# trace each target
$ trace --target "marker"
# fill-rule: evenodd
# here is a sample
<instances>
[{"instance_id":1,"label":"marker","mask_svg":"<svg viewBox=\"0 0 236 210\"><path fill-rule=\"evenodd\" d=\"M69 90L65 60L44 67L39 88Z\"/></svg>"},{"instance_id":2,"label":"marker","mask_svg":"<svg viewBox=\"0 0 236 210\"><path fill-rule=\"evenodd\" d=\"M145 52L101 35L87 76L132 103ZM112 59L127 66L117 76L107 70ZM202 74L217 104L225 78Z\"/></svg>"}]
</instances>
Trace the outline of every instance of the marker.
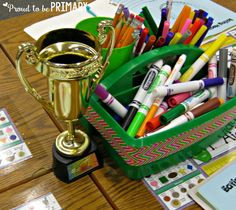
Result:
<instances>
[{"instance_id":1,"label":"marker","mask_svg":"<svg viewBox=\"0 0 236 210\"><path fill-rule=\"evenodd\" d=\"M236 94L236 50L235 46L232 50L231 56L231 60L229 73L228 84L227 91L227 95L229 98L233 98Z\"/></svg>"},{"instance_id":2,"label":"marker","mask_svg":"<svg viewBox=\"0 0 236 210\"><path fill-rule=\"evenodd\" d=\"M135 49L134 55L137 56L140 54L142 48L146 38L148 34L149 30L148 28L144 28L141 33L139 40Z\"/></svg>"},{"instance_id":3,"label":"marker","mask_svg":"<svg viewBox=\"0 0 236 210\"><path fill-rule=\"evenodd\" d=\"M217 59L215 54L209 61L208 66L208 78L216 78L217 76ZM217 97L217 87L211 87L211 89L214 89L214 93L216 93L212 95L211 98L213 98ZM222 84L220 87L223 86Z\"/></svg>"},{"instance_id":4,"label":"marker","mask_svg":"<svg viewBox=\"0 0 236 210\"><path fill-rule=\"evenodd\" d=\"M189 27L192 22L193 21L189 18L187 18L181 30L180 31L181 34L184 35L186 31L187 31Z\"/></svg>"},{"instance_id":5,"label":"marker","mask_svg":"<svg viewBox=\"0 0 236 210\"><path fill-rule=\"evenodd\" d=\"M185 92L183 93L177 94L169 97L167 100L167 102L168 106L172 108L176 106L191 96L192 96L192 92Z\"/></svg>"},{"instance_id":6,"label":"marker","mask_svg":"<svg viewBox=\"0 0 236 210\"><path fill-rule=\"evenodd\" d=\"M210 90L206 89L204 90L198 91L198 92L180 104L168 111L160 117L161 124L165 125L169 123L171 121L177 117L190 110L198 104L202 102L211 96L211 94Z\"/></svg>"},{"instance_id":7,"label":"marker","mask_svg":"<svg viewBox=\"0 0 236 210\"><path fill-rule=\"evenodd\" d=\"M228 59L228 49L224 48L219 50L219 70L218 75L223 78L224 82L224 84L220 86L217 87L217 96L221 98L225 101L226 101L227 95L227 75L228 67L227 69Z\"/></svg>"},{"instance_id":8,"label":"marker","mask_svg":"<svg viewBox=\"0 0 236 210\"><path fill-rule=\"evenodd\" d=\"M220 98L214 98L212 99L211 99L196 108L191 110L180 116L171 121L169 124L162 128L154 132L146 134L145 136L149 136L165 131L177 126L194 119L212 110L217 108L222 104L224 103L224 100Z\"/></svg>"},{"instance_id":9,"label":"marker","mask_svg":"<svg viewBox=\"0 0 236 210\"><path fill-rule=\"evenodd\" d=\"M152 36L149 36L148 42L147 42L145 47L142 53L146 52L152 49L153 45L154 44L156 40L156 36L154 35L150 35Z\"/></svg>"},{"instance_id":10,"label":"marker","mask_svg":"<svg viewBox=\"0 0 236 210\"><path fill-rule=\"evenodd\" d=\"M166 112L168 108L168 104L167 103L163 101L159 107L159 108L154 118L150 119L146 124L146 129L147 131L151 131L155 129L160 126L161 126L160 117L162 114Z\"/></svg>"},{"instance_id":11,"label":"marker","mask_svg":"<svg viewBox=\"0 0 236 210\"><path fill-rule=\"evenodd\" d=\"M227 37L226 34L221 34L211 45L202 55L198 58L186 72L181 76L180 81L181 82L185 82L191 80L202 68L216 52L223 45Z\"/></svg>"},{"instance_id":12,"label":"marker","mask_svg":"<svg viewBox=\"0 0 236 210\"><path fill-rule=\"evenodd\" d=\"M151 65L151 66L137 92L133 100L129 106L128 112L126 115L122 124L122 127L126 130L129 126L133 118L137 112L147 93L150 87L156 76L159 72L163 64L163 60L158 60L158 61Z\"/></svg>"},{"instance_id":13,"label":"marker","mask_svg":"<svg viewBox=\"0 0 236 210\"><path fill-rule=\"evenodd\" d=\"M179 32L177 32L177 34L176 32L174 36L169 43L169 45L171 45L178 44L178 43L182 37L182 34Z\"/></svg>"},{"instance_id":14,"label":"marker","mask_svg":"<svg viewBox=\"0 0 236 210\"><path fill-rule=\"evenodd\" d=\"M165 45L169 45L169 43L172 39L174 37L174 33L169 31L166 37Z\"/></svg>"},{"instance_id":15,"label":"marker","mask_svg":"<svg viewBox=\"0 0 236 210\"><path fill-rule=\"evenodd\" d=\"M207 26L203 25L201 27L197 32L192 39L189 44L191 45L195 45L201 37L205 32L207 30Z\"/></svg>"},{"instance_id":16,"label":"marker","mask_svg":"<svg viewBox=\"0 0 236 210\"><path fill-rule=\"evenodd\" d=\"M208 79L198 80L180 83L173 84L164 86L160 86L154 89L153 92L156 97L171 95L177 94L180 93L194 91L203 89L209 87L214 86L221 85L224 83L223 78L218 77L216 78Z\"/></svg>"},{"instance_id":17,"label":"marker","mask_svg":"<svg viewBox=\"0 0 236 210\"><path fill-rule=\"evenodd\" d=\"M127 109L117 100L102 86L99 84L98 84L95 89L95 93L102 101L104 103L110 107L116 114L123 118L124 118L127 113Z\"/></svg>"},{"instance_id":18,"label":"marker","mask_svg":"<svg viewBox=\"0 0 236 210\"><path fill-rule=\"evenodd\" d=\"M161 36L166 39L167 35L169 31L170 23L170 21L166 20L164 23L162 34Z\"/></svg>"},{"instance_id":19,"label":"marker","mask_svg":"<svg viewBox=\"0 0 236 210\"><path fill-rule=\"evenodd\" d=\"M195 45L195 46L199 47L204 39L207 33L211 27L213 23L214 19L211 17L209 17L207 23L205 24L207 27L207 29L198 41Z\"/></svg>"},{"instance_id":20,"label":"marker","mask_svg":"<svg viewBox=\"0 0 236 210\"><path fill-rule=\"evenodd\" d=\"M155 98L153 96L153 89L159 86L164 84L169 75L171 71L171 67L168 65L164 65L161 69L161 70L157 76L157 77L151 88L149 90L145 98L138 111L130 125L130 126L127 131L128 135L133 136L134 138L135 134L138 138L139 137L143 136L146 129L146 124L148 120L149 122L149 118L146 118L146 116Z\"/></svg>"},{"instance_id":21,"label":"marker","mask_svg":"<svg viewBox=\"0 0 236 210\"><path fill-rule=\"evenodd\" d=\"M182 54L178 59L172 71L171 71L170 75L167 80L165 85L168 85L173 83L177 78L180 71L180 70L184 64L186 60L187 56L184 54Z\"/></svg>"},{"instance_id":22,"label":"marker","mask_svg":"<svg viewBox=\"0 0 236 210\"><path fill-rule=\"evenodd\" d=\"M179 40L178 44L180 44L184 43L184 42L190 35L191 37L191 33L192 34L190 30L187 30L183 35L181 39Z\"/></svg>"},{"instance_id":23,"label":"marker","mask_svg":"<svg viewBox=\"0 0 236 210\"><path fill-rule=\"evenodd\" d=\"M165 21L167 20L167 9L166 8L162 8L161 11L161 20L158 27L158 31L156 35L157 39L162 35L163 30Z\"/></svg>"}]
</instances>

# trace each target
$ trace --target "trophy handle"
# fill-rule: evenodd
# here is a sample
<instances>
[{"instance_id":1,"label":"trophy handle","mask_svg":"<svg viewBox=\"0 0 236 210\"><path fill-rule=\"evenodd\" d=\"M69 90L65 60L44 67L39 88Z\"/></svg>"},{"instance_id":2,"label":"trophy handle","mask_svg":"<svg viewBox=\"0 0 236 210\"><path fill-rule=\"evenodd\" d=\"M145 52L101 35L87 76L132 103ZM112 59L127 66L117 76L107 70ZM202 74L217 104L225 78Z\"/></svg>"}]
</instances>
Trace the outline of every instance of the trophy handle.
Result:
<instances>
[{"instance_id":1,"label":"trophy handle","mask_svg":"<svg viewBox=\"0 0 236 210\"><path fill-rule=\"evenodd\" d=\"M16 58L16 68L18 76L26 91L27 92L33 96L48 112L53 113L53 108L50 102L49 102L40 95L31 85L24 75L21 63L21 58L24 52L26 53L26 54L25 58L27 63L33 65L37 64L39 62L38 59L37 55L36 48L33 44L29 43L24 43L19 46Z\"/></svg>"},{"instance_id":2,"label":"trophy handle","mask_svg":"<svg viewBox=\"0 0 236 210\"><path fill-rule=\"evenodd\" d=\"M101 78L106 68L109 63L109 60L113 50L115 43L115 31L113 26L112 25L112 20L102 20L98 25L98 29L97 27L98 33L98 41L100 42L101 46L106 40L108 38L110 39L110 43L108 47L107 54L106 52L106 57L104 61L102 70L99 76ZM108 34L107 35L106 28L109 28L110 30Z\"/></svg>"}]
</instances>

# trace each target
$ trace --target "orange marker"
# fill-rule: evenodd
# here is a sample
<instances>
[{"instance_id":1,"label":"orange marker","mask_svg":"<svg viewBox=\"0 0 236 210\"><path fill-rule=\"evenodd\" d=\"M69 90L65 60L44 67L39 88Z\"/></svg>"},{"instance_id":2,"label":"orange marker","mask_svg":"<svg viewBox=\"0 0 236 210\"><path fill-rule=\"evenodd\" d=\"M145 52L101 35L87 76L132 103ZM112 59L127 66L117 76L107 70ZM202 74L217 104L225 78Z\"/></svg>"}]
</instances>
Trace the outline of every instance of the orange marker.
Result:
<instances>
[{"instance_id":1,"label":"orange marker","mask_svg":"<svg viewBox=\"0 0 236 210\"><path fill-rule=\"evenodd\" d=\"M178 16L175 22L174 23L174 24L171 29L171 32L175 32L174 33L178 32L179 27L181 22L181 20L186 11L188 11L190 7L186 5L185 4L182 10Z\"/></svg>"},{"instance_id":2,"label":"orange marker","mask_svg":"<svg viewBox=\"0 0 236 210\"><path fill-rule=\"evenodd\" d=\"M191 7L186 7L185 12L184 12L182 17L178 28L178 32L180 32L180 31L184 25L186 21L187 17L188 19L191 13Z\"/></svg>"},{"instance_id":3,"label":"orange marker","mask_svg":"<svg viewBox=\"0 0 236 210\"><path fill-rule=\"evenodd\" d=\"M146 52L150 50L151 50L152 47L156 40L156 36L154 35L150 35L152 36L149 36L148 42L147 42L145 47L142 53Z\"/></svg>"}]
</instances>

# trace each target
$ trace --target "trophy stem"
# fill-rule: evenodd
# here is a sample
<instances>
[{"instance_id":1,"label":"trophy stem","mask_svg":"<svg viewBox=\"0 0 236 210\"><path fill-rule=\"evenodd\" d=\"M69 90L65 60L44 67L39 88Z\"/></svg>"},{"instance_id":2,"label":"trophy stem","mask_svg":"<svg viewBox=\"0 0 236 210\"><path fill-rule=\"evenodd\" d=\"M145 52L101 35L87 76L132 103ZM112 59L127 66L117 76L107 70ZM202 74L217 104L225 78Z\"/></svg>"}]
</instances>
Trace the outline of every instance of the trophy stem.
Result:
<instances>
[{"instance_id":1,"label":"trophy stem","mask_svg":"<svg viewBox=\"0 0 236 210\"><path fill-rule=\"evenodd\" d=\"M73 121L69 120L71 121L67 121L67 124L68 136L66 140L68 144L71 144L72 142L72 145L75 140L75 133ZM79 143L81 141L79 138L77 141L79 140Z\"/></svg>"}]
</instances>

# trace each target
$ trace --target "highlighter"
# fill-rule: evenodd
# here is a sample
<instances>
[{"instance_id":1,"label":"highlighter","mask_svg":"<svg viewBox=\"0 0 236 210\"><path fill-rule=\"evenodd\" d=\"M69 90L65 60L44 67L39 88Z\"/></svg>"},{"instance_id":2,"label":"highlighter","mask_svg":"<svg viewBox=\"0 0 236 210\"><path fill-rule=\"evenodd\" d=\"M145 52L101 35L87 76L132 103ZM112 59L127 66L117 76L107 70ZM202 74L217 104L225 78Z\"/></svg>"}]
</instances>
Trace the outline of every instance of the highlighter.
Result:
<instances>
[{"instance_id":1,"label":"highlighter","mask_svg":"<svg viewBox=\"0 0 236 210\"><path fill-rule=\"evenodd\" d=\"M210 46L202 55L198 58L186 72L181 76L180 81L181 82L185 82L191 80L202 68L216 52L217 51L222 47L227 37L226 34L221 34Z\"/></svg>"}]
</instances>

